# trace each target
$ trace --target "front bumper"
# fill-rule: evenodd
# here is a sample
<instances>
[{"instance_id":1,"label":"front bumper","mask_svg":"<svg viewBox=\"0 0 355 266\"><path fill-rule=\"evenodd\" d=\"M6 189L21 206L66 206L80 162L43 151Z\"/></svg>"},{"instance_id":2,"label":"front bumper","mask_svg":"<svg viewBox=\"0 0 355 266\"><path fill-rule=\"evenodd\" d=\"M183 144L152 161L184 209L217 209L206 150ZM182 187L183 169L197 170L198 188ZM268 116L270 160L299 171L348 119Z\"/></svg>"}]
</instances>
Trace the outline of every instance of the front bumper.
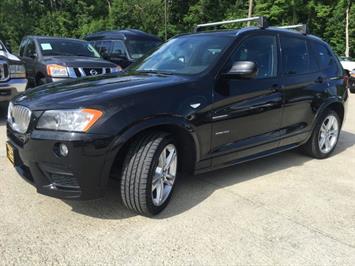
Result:
<instances>
[{"instance_id":1,"label":"front bumper","mask_svg":"<svg viewBox=\"0 0 355 266\"><path fill-rule=\"evenodd\" d=\"M25 91L28 82L27 79L11 79L5 82L0 82L0 102L8 102L14 97L18 94L24 91Z\"/></svg>"},{"instance_id":2,"label":"front bumper","mask_svg":"<svg viewBox=\"0 0 355 266\"><path fill-rule=\"evenodd\" d=\"M50 196L63 199L81 199L85 200L98 198L103 196L106 187L114 157L110 150L110 146L113 138L108 136L88 134L45 131L41 131L35 130L31 133L27 135L15 133L8 125L7 129L8 143L13 147L16 155L15 166L19 173L28 181L35 186L39 193ZM67 157L60 157L56 152L56 148L60 142L64 144L69 148L69 153Z\"/></svg>"}]
</instances>

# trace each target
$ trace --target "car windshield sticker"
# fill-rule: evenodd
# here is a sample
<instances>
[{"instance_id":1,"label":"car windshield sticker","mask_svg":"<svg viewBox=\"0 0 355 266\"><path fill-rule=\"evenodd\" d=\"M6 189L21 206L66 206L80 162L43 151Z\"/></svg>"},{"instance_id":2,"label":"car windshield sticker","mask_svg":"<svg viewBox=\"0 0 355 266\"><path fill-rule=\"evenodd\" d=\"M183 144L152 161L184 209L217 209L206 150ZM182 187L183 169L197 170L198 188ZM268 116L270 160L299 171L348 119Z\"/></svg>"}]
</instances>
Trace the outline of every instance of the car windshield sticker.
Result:
<instances>
[{"instance_id":1,"label":"car windshield sticker","mask_svg":"<svg viewBox=\"0 0 355 266\"><path fill-rule=\"evenodd\" d=\"M52 47L50 43L41 43L41 46L42 50L45 50L43 51L48 50L52 50Z\"/></svg>"}]
</instances>

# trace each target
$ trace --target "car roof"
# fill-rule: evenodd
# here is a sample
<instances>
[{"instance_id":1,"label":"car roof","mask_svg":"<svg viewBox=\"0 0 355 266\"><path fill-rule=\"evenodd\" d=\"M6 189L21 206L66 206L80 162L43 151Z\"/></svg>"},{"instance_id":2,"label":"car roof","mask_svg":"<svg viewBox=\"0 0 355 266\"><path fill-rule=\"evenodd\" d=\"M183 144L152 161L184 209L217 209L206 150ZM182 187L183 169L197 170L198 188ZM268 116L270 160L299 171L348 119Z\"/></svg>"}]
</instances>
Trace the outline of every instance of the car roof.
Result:
<instances>
[{"instance_id":1,"label":"car roof","mask_svg":"<svg viewBox=\"0 0 355 266\"><path fill-rule=\"evenodd\" d=\"M31 36L27 36L23 39L29 38L37 40L67 40L71 41L86 42L85 40L78 39L74 38L60 37L43 36L29 35Z\"/></svg>"},{"instance_id":2,"label":"car roof","mask_svg":"<svg viewBox=\"0 0 355 266\"><path fill-rule=\"evenodd\" d=\"M275 27L269 27L262 29L258 27L244 27L246 28L236 29L225 30L211 31L205 31L190 33L178 35L174 37L189 36L197 36L201 35L212 36L221 36L236 37L242 33L260 31L279 33L282 33L290 35L298 36L303 36L310 39L321 42L327 44L322 39L314 35L308 34L304 34L301 32L294 30L286 29Z\"/></svg>"},{"instance_id":3,"label":"car roof","mask_svg":"<svg viewBox=\"0 0 355 266\"><path fill-rule=\"evenodd\" d=\"M95 40L112 39L123 40L130 39L134 39L158 41L163 41L158 37L156 36L139 30L133 29L122 29L124 30L119 30L103 31L94 33L86 36L84 39L89 40Z\"/></svg>"}]
</instances>

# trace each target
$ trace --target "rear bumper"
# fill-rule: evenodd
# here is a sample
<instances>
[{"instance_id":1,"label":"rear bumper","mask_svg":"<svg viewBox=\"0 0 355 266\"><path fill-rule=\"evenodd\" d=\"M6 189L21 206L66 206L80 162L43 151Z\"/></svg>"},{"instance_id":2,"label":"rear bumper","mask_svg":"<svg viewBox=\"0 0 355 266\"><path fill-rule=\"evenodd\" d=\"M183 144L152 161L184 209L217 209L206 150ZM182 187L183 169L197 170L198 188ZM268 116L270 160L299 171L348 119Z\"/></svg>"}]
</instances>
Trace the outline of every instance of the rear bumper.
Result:
<instances>
[{"instance_id":1,"label":"rear bumper","mask_svg":"<svg viewBox=\"0 0 355 266\"><path fill-rule=\"evenodd\" d=\"M114 158L110 151L110 145L113 139L107 136L73 133L38 131L33 131L30 136L19 136L8 127L7 131L8 141L14 149L16 155L15 166L20 175L36 187L37 192L49 196L64 199L80 199L85 200L98 198L103 196L109 177L111 168ZM60 142L68 146L69 152L67 157L59 157L55 149Z\"/></svg>"},{"instance_id":2,"label":"rear bumper","mask_svg":"<svg viewBox=\"0 0 355 266\"><path fill-rule=\"evenodd\" d=\"M0 82L0 102L7 102L9 101L18 94L24 91L25 91L28 82L27 79L11 79L5 82Z\"/></svg>"}]
</instances>

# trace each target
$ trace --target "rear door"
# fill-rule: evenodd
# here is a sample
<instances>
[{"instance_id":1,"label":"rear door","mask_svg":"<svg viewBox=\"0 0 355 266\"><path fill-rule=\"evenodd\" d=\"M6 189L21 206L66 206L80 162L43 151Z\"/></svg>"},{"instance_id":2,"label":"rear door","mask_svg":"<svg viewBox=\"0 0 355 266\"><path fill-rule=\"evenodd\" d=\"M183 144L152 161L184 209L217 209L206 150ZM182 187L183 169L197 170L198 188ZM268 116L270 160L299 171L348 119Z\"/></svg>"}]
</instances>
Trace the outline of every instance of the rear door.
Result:
<instances>
[{"instance_id":1,"label":"rear door","mask_svg":"<svg viewBox=\"0 0 355 266\"><path fill-rule=\"evenodd\" d=\"M282 53L282 71L283 89L285 100L284 105L281 136L282 138L280 145L283 146L296 144L305 140L309 135L309 131L311 131L313 122L315 115L315 106L321 101L323 93L325 92L328 85L326 78L320 71L316 60L312 52L307 38L302 35L288 34L282 34L280 38Z\"/></svg>"},{"instance_id":2,"label":"rear door","mask_svg":"<svg viewBox=\"0 0 355 266\"><path fill-rule=\"evenodd\" d=\"M212 140L213 166L217 167L227 164L232 164L240 159L270 150L278 147L279 139L279 132L281 123L282 105L282 93L278 90L281 86L278 76L279 54L278 37L270 32L263 32L261 35L259 30L256 35L248 37L238 44L236 49L232 54L222 72L223 73L228 72L234 63L238 61L253 61L258 66L258 72L255 78L249 79L235 78L231 79L221 76L217 82L214 93L213 118L213 130Z\"/></svg>"}]
</instances>

